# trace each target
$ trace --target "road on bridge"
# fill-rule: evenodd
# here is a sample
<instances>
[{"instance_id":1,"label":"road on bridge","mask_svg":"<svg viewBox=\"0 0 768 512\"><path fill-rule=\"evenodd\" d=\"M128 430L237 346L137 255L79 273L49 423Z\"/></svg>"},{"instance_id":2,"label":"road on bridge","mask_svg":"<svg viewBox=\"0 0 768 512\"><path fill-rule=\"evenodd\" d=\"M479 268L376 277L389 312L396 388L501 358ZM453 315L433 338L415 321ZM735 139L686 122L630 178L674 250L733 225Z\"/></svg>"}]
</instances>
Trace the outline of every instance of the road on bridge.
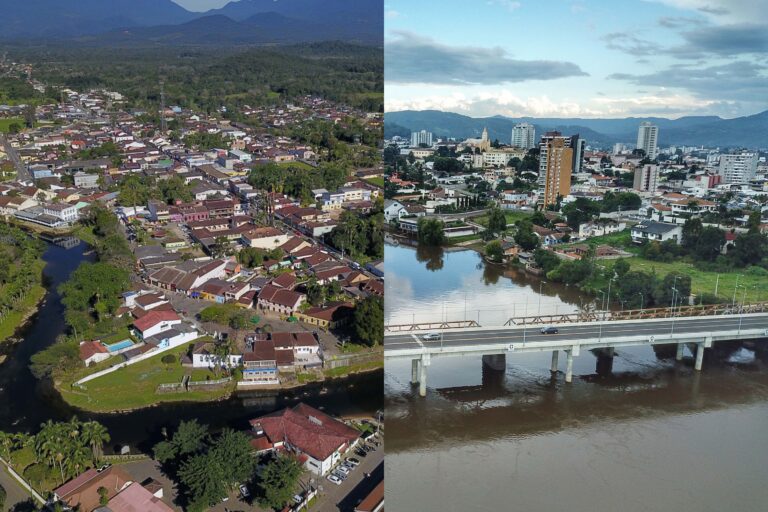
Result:
<instances>
[{"instance_id":1,"label":"road on bridge","mask_svg":"<svg viewBox=\"0 0 768 512\"><path fill-rule=\"evenodd\" d=\"M612 338L643 335L647 336L691 333L699 333L703 334L714 331L738 330L740 324L742 330L761 328L768 329L768 315L746 315L741 319L737 317L700 317L656 320L645 320L633 322L596 322L586 325L557 324L558 334L540 334L541 326L485 328L475 328L445 331L441 339L429 340L422 340L425 331L385 334L384 341L385 356L387 351L428 349L455 348L478 345L545 342L560 341L564 344L581 340L593 340L600 337L608 341Z\"/></svg>"}]
</instances>

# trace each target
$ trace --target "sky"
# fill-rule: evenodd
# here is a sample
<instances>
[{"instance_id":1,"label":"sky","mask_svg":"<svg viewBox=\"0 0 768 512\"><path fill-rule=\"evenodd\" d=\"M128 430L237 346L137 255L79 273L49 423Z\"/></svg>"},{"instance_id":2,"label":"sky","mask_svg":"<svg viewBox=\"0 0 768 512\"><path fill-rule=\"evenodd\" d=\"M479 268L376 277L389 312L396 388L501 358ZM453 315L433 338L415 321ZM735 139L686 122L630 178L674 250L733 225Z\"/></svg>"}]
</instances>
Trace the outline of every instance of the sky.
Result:
<instances>
[{"instance_id":1,"label":"sky","mask_svg":"<svg viewBox=\"0 0 768 512\"><path fill-rule=\"evenodd\" d=\"M173 0L174 2L191 11L199 12L203 12L208 10L222 7L227 4L231 0Z\"/></svg>"},{"instance_id":2,"label":"sky","mask_svg":"<svg viewBox=\"0 0 768 512\"><path fill-rule=\"evenodd\" d=\"M768 0L518 0L444 0L438 3L408 0L385 0L385 101L387 111L435 109L473 116L600 117L658 116L672 118L690 115L717 115L727 118L755 114L768 108Z\"/></svg>"}]
</instances>

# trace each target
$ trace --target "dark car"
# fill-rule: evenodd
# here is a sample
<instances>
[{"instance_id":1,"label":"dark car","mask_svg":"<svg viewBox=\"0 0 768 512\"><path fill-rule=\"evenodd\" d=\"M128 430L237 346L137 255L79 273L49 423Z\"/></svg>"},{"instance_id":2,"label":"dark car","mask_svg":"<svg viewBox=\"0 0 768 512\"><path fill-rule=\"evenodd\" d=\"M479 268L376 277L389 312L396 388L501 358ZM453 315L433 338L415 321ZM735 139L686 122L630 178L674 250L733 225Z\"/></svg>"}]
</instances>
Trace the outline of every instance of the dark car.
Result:
<instances>
[{"instance_id":1,"label":"dark car","mask_svg":"<svg viewBox=\"0 0 768 512\"><path fill-rule=\"evenodd\" d=\"M549 326L547 327L542 327L540 330L541 334L556 334L559 332L558 328L557 328L553 326Z\"/></svg>"}]
</instances>

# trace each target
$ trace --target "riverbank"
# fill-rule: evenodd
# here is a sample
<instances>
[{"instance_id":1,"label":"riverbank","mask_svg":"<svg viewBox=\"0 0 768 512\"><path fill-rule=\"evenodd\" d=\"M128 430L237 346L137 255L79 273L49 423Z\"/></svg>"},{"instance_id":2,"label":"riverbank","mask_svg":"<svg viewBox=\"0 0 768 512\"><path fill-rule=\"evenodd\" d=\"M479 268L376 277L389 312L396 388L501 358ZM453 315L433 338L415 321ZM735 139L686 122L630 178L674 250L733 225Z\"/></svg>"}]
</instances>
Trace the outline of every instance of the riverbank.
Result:
<instances>
[{"instance_id":1,"label":"riverbank","mask_svg":"<svg viewBox=\"0 0 768 512\"><path fill-rule=\"evenodd\" d=\"M95 413L123 413L174 402L216 402L231 398L238 390L279 392L284 391L297 391L304 387L327 383L333 380L346 378L352 375L380 370L383 366L383 360L329 369L316 373L298 373L295 378L277 386L258 386L239 388L237 384L239 372L235 370L233 379L227 382L216 383L222 376L209 370L183 366L180 361L189 348L186 344L135 364L122 368L80 385L73 384L89 374L107 369L119 362L113 358L75 372L54 381L54 387L68 404L79 409ZM166 392L165 388L180 385L186 378L194 386ZM172 356L173 362L164 362L168 356Z\"/></svg>"},{"instance_id":2,"label":"riverbank","mask_svg":"<svg viewBox=\"0 0 768 512\"><path fill-rule=\"evenodd\" d=\"M44 276L43 271L45 264L41 256L34 261L32 272L37 282L30 287L23 298L14 304L11 310L1 317L0 322L0 345L8 341L20 340L19 333L23 330L29 320L36 314L41 303L45 297L47 291L44 285ZM4 287L0 286L0 293L4 292Z\"/></svg>"}]
</instances>

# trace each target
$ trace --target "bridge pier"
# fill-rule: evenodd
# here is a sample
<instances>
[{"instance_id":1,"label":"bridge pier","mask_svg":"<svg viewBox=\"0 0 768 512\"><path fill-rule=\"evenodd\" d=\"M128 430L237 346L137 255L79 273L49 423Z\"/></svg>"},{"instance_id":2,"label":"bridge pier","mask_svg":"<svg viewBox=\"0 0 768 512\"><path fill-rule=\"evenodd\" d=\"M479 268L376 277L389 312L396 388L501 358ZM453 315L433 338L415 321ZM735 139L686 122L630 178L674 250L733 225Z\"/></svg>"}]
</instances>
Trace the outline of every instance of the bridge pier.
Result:
<instances>
[{"instance_id":1,"label":"bridge pier","mask_svg":"<svg viewBox=\"0 0 768 512\"><path fill-rule=\"evenodd\" d=\"M482 362L483 366L491 369L497 371L506 371L506 358L504 354L494 354L490 355L482 355Z\"/></svg>"},{"instance_id":2,"label":"bridge pier","mask_svg":"<svg viewBox=\"0 0 768 512\"><path fill-rule=\"evenodd\" d=\"M566 364L565 383L572 383L573 361L573 350L566 350L567 360Z\"/></svg>"},{"instance_id":3,"label":"bridge pier","mask_svg":"<svg viewBox=\"0 0 768 512\"><path fill-rule=\"evenodd\" d=\"M427 386L427 368L430 363L430 358L429 354L423 354L421 358L419 366L420 371L419 380L419 394L422 398L426 396Z\"/></svg>"},{"instance_id":4,"label":"bridge pier","mask_svg":"<svg viewBox=\"0 0 768 512\"><path fill-rule=\"evenodd\" d=\"M411 384L415 384L419 382L420 370L420 360L418 359L414 359L413 358L412 363Z\"/></svg>"},{"instance_id":5,"label":"bridge pier","mask_svg":"<svg viewBox=\"0 0 768 512\"><path fill-rule=\"evenodd\" d=\"M552 353L551 365L550 370L553 373L557 373L558 369L558 364L559 352L555 349Z\"/></svg>"},{"instance_id":6,"label":"bridge pier","mask_svg":"<svg viewBox=\"0 0 768 512\"><path fill-rule=\"evenodd\" d=\"M676 347L676 358L675 356L676 361L680 361L683 359L685 344L681 343L678 343Z\"/></svg>"},{"instance_id":7,"label":"bridge pier","mask_svg":"<svg viewBox=\"0 0 768 512\"><path fill-rule=\"evenodd\" d=\"M694 366L695 370L700 371L702 370L705 345L705 343L697 343L695 358L695 364Z\"/></svg>"}]
</instances>

